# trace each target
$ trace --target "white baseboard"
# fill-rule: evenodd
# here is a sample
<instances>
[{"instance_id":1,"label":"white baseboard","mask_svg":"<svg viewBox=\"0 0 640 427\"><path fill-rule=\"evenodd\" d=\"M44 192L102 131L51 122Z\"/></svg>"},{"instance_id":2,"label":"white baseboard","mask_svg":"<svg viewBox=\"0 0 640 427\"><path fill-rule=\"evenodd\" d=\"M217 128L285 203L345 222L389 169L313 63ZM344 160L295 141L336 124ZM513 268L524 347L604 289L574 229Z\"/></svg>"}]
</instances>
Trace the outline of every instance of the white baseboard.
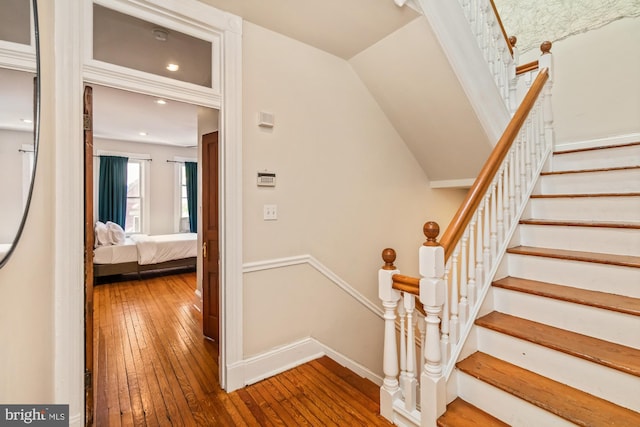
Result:
<instances>
[{"instance_id":1,"label":"white baseboard","mask_svg":"<svg viewBox=\"0 0 640 427\"><path fill-rule=\"evenodd\" d=\"M383 378L377 374L342 354L332 349L312 337L308 337L251 357L234 365L229 371L229 377L240 375L244 376L243 386L255 383L323 356L327 356L359 375L370 380L378 385L382 384ZM236 377L235 381L227 380L231 383L239 384Z\"/></svg>"},{"instance_id":2,"label":"white baseboard","mask_svg":"<svg viewBox=\"0 0 640 427\"><path fill-rule=\"evenodd\" d=\"M624 144L636 142L640 142L640 133L632 133L630 134L620 135L589 140L575 141L556 143L555 151L562 151L578 149L599 147L606 146Z\"/></svg>"},{"instance_id":3,"label":"white baseboard","mask_svg":"<svg viewBox=\"0 0 640 427\"><path fill-rule=\"evenodd\" d=\"M202 309L203 299L201 291L198 289L195 290L195 295L197 299L196 304L195 302L194 307L197 311L202 312Z\"/></svg>"}]
</instances>

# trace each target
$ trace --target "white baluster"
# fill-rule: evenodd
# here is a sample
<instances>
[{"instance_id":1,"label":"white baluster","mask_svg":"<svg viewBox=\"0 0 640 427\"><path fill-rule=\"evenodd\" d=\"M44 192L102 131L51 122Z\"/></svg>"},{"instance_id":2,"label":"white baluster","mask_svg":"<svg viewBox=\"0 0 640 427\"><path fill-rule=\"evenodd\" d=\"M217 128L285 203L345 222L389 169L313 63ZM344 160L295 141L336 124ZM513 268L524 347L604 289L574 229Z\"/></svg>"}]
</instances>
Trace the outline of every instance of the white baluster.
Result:
<instances>
[{"instance_id":1,"label":"white baluster","mask_svg":"<svg viewBox=\"0 0 640 427\"><path fill-rule=\"evenodd\" d=\"M483 261L484 275L483 282L486 284L490 280L489 275L491 264L490 231L490 218L491 214L490 209L490 192L487 192L487 195L485 196L484 211L483 240Z\"/></svg>"},{"instance_id":2,"label":"white baluster","mask_svg":"<svg viewBox=\"0 0 640 427\"><path fill-rule=\"evenodd\" d=\"M504 211L503 188L503 171L502 167L498 172L497 180L496 193L496 210L494 213L496 217L496 252L498 246L501 245L504 237ZM496 254L497 257L497 251Z\"/></svg>"},{"instance_id":3,"label":"white baluster","mask_svg":"<svg viewBox=\"0 0 640 427\"><path fill-rule=\"evenodd\" d=\"M416 409L417 397L417 385L415 352L416 346L416 342L414 334L414 328L413 315L415 308L415 295L404 293L404 309L406 313L407 335L406 364L406 376L403 391L404 391L405 409L409 411L412 411Z\"/></svg>"},{"instance_id":4,"label":"white baluster","mask_svg":"<svg viewBox=\"0 0 640 427\"><path fill-rule=\"evenodd\" d=\"M466 325L468 318L469 311L468 288L468 276L467 272L468 264L467 258L469 233L469 226L464 231L460 245L460 294L459 313L461 325Z\"/></svg>"},{"instance_id":5,"label":"white baluster","mask_svg":"<svg viewBox=\"0 0 640 427\"><path fill-rule=\"evenodd\" d=\"M497 257L497 201L496 186L495 182L491 185L490 192L491 196L490 223L490 261L486 268L491 269Z\"/></svg>"},{"instance_id":6,"label":"white baluster","mask_svg":"<svg viewBox=\"0 0 640 427\"><path fill-rule=\"evenodd\" d=\"M476 250L476 226L478 211L475 212L469 226L469 241L468 274L469 278L468 283L468 298L470 306L474 306L477 298L476 279L476 260L475 256Z\"/></svg>"},{"instance_id":7,"label":"white baluster","mask_svg":"<svg viewBox=\"0 0 640 427\"><path fill-rule=\"evenodd\" d=\"M445 271L443 279L445 283L447 292L445 292L445 297L441 319L441 352L443 360L443 363L447 363L451 352L451 345L452 341L451 336L451 321L450 323L451 316L449 306L450 308L450 301L448 289L449 285L449 279L450 273L451 262L450 258L445 266Z\"/></svg>"},{"instance_id":8,"label":"white baluster","mask_svg":"<svg viewBox=\"0 0 640 427\"><path fill-rule=\"evenodd\" d=\"M399 378L399 386L401 391L404 392L407 379L407 365L406 361L407 357L407 344L406 333L407 333L405 303L399 303L397 310L397 315L399 318L400 327L399 360L400 371ZM401 297L403 301L407 298L407 293L402 293Z\"/></svg>"},{"instance_id":9,"label":"white baluster","mask_svg":"<svg viewBox=\"0 0 640 427\"><path fill-rule=\"evenodd\" d=\"M484 280L483 265L483 241L484 243L483 234L483 220L484 208L485 204L483 199L480 204L477 213L477 223L476 256L476 279L480 282L478 286L480 290L483 289Z\"/></svg>"},{"instance_id":10,"label":"white baluster","mask_svg":"<svg viewBox=\"0 0 640 427\"><path fill-rule=\"evenodd\" d=\"M451 266L450 275L451 279L449 287L449 293L450 297L449 302L449 308L451 316L450 321L450 331L451 341L454 346L458 344L460 336L460 323L458 309L459 311L459 291L458 268L458 263L460 248L460 243L458 242L451 257Z\"/></svg>"},{"instance_id":11,"label":"white baluster","mask_svg":"<svg viewBox=\"0 0 640 427\"><path fill-rule=\"evenodd\" d=\"M420 338L421 348L419 361L424 361L426 356L426 327L425 318L421 316L418 316L418 329L420 334ZM417 363L417 378L421 374L422 370L422 363Z\"/></svg>"},{"instance_id":12,"label":"white baluster","mask_svg":"<svg viewBox=\"0 0 640 427\"><path fill-rule=\"evenodd\" d=\"M380 392L380 409L381 415L390 420L393 420L393 403L400 395L400 391L398 379L398 363L395 321L396 316L395 312L400 298L400 293L392 287L393 283L392 275L400 273L393 264L396 257L395 251L387 247L382 254L385 264L379 271L379 298L381 299L384 310L384 324L383 365L384 380Z\"/></svg>"},{"instance_id":13,"label":"white baluster","mask_svg":"<svg viewBox=\"0 0 640 427\"><path fill-rule=\"evenodd\" d=\"M503 224L504 230L510 230L511 220L509 199L510 201L509 184L509 179L510 151L505 158L503 168L502 183L503 189L502 193L503 205ZM505 237L504 234L501 238L500 242L501 246Z\"/></svg>"},{"instance_id":14,"label":"white baluster","mask_svg":"<svg viewBox=\"0 0 640 427\"><path fill-rule=\"evenodd\" d=\"M510 221L510 225L516 218L516 198L517 196L516 191L517 163L517 139L513 145L510 151L509 155L510 159L509 164L509 201Z\"/></svg>"},{"instance_id":15,"label":"white baluster","mask_svg":"<svg viewBox=\"0 0 640 427\"><path fill-rule=\"evenodd\" d=\"M523 198L525 197L527 188L526 183L526 154L527 150L526 143L522 130L518 133L519 144L520 166L520 174L519 178L520 182L521 194L520 202L523 202Z\"/></svg>"}]
</instances>

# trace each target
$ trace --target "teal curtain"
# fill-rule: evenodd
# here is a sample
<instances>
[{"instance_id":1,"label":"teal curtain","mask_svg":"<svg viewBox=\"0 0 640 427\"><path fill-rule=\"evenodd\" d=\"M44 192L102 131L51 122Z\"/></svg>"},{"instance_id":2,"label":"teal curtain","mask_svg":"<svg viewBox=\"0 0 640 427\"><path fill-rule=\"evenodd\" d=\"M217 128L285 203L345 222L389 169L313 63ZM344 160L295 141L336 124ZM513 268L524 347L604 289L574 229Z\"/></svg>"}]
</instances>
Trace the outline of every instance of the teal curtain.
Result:
<instances>
[{"instance_id":1,"label":"teal curtain","mask_svg":"<svg viewBox=\"0 0 640 427\"><path fill-rule=\"evenodd\" d=\"M127 200L127 170L128 158L115 156L100 156L99 181L99 204L98 217L101 222L111 221L118 224L123 228L125 227Z\"/></svg>"},{"instance_id":2,"label":"teal curtain","mask_svg":"<svg viewBox=\"0 0 640 427\"><path fill-rule=\"evenodd\" d=\"M193 233L197 232L197 195L198 191L197 182L197 163L193 162L185 162L186 183L187 197L187 201L189 216L190 231Z\"/></svg>"}]
</instances>

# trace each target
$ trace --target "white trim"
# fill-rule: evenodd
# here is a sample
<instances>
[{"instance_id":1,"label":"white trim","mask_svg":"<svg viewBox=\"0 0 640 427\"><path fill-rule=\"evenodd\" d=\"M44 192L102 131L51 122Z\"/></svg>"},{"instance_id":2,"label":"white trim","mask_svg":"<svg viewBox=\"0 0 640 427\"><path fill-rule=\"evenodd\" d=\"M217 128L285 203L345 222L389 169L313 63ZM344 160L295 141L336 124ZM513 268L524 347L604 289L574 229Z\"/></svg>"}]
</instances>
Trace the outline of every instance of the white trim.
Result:
<instances>
[{"instance_id":1,"label":"white trim","mask_svg":"<svg viewBox=\"0 0 640 427\"><path fill-rule=\"evenodd\" d=\"M201 293L200 289L196 289L194 293L196 298L196 303L194 304L194 308L199 312L201 313L202 311L202 291Z\"/></svg>"},{"instance_id":2,"label":"white trim","mask_svg":"<svg viewBox=\"0 0 640 427\"><path fill-rule=\"evenodd\" d=\"M446 180L430 181L430 188L434 189L445 188L470 188L476 180L473 178L469 178L467 179Z\"/></svg>"},{"instance_id":3,"label":"white trim","mask_svg":"<svg viewBox=\"0 0 640 427\"><path fill-rule=\"evenodd\" d=\"M630 133L632 134L627 134L580 141L556 143L555 151L561 151L577 149L600 147L607 146L631 143L640 142L640 133Z\"/></svg>"},{"instance_id":4,"label":"white trim","mask_svg":"<svg viewBox=\"0 0 640 427\"><path fill-rule=\"evenodd\" d=\"M83 68L83 43L88 43L86 36L85 8L92 3L88 0L46 2L42 9L54 15L48 19L52 33L44 36L52 46L48 46L53 68L45 70L53 88L49 94L47 113L55 117L44 118L56 134L52 144L55 156L54 235L54 342L53 378L55 403L66 403L70 405L70 419L78 426L85 424L75 421L84 419L84 386L83 377L84 343L83 240L84 232L83 209L83 175L82 96L83 80L97 82L95 69ZM203 95L197 103L206 106L222 105L221 158L221 203L224 209L221 215L221 287L223 295L221 302L222 323L220 365L220 385L225 388L228 366L241 360L243 347L242 308L242 115L241 105L242 93L242 19L194 0L101 0L101 4L115 3L131 5L148 11L161 9L167 15L186 23L190 19L201 23L203 28L224 30L221 36L224 49L220 49L221 84L225 98L211 99ZM141 82L137 85L154 93L167 93L162 83ZM175 90L176 99L180 99L181 88Z\"/></svg>"},{"instance_id":5,"label":"white trim","mask_svg":"<svg viewBox=\"0 0 640 427\"><path fill-rule=\"evenodd\" d=\"M501 96L485 60L458 1L417 0L421 7L430 25L473 107L476 114L492 146L496 144L510 120L511 116Z\"/></svg>"},{"instance_id":6,"label":"white trim","mask_svg":"<svg viewBox=\"0 0 640 427\"><path fill-rule=\"evenodd\" d=\"M383 378L367 368L311 337L308 337L248 358L241 363L236 365L234 369L244 371L245 382L242 386L252 384L290 369L321 357L325 355L359 375L370 380L378 385L382 384Z\"/></svg>"},{"instance_id":7,"label":"white trim","mask_svg":"<svg viewBox=\"0 0 640 427\"><path fill-rule=\"evenodd\" d=\"M54 274L54 358L53 362L54 382L54 402L61 404L69 404L69 416L76 426L84 425L84 297L84 212L83 208L84 190L83 167L84 163L82 85L82 18L82 2L57 1L45 9L55 14L48 22L54 34L44 34L44 38L53 36L52 48L56 53L49 59L53 69L46 69L43 63L43 72L49 75L42 78L50 83L42 86L52 88L43 91L43 95L52 95L53 99L45 102L50 106L43 113L43 122L47 121L54 134L53 146L55 161L54 173L55 177L53 204L54 208L53 244Z\"/></svg>"},{"instance_id":8,"label":"white trim","mask_svg":"<svg viewBox=\"0 0 640 427\"><path fill-rule=\"evenodd\" d=\"M382 319L384 318L384 313L382 309L369 300L355 288L341 278L318 260L309 254L297 256L246 263L243 266L243 272L248 273L303 264L308 264L319 272L353 298L376 315Z\"/></svg>"}]
</instances>

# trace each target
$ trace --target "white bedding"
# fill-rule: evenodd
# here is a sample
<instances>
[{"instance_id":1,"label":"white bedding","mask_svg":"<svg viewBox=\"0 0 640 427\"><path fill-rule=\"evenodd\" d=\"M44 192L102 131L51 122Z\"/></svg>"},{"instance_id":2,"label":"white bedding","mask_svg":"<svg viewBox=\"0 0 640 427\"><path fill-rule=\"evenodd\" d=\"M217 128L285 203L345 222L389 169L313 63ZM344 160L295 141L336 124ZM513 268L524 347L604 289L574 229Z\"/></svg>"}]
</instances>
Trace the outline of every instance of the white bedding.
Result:
<instances>
[{"instance_id":1,"label":"white bedding","mask_svg":"<svg viewBox=\"0 0 640 427\"><path fill-rule=\"evenodd\" d=\"M135 243L137 248L137 260L140 265L154 264L179 259L188 258L197 256L197 233L175 233L177 234L159 235L154 236L144 235L132 235L131 238Z\"/></svg>"},{"instance_id":2,"label":"white bedding","mask_svg":"<svg viewBox=\"0 0 640 427\"><path fill-rule=\"evenodd\" d=\"M94 264L116 264L130 262L137 262L138 258L136 243L129 238L126 238L124 244L118 245L110 245L97 247L94 252Z\"/></svg>"}]
</instances>

